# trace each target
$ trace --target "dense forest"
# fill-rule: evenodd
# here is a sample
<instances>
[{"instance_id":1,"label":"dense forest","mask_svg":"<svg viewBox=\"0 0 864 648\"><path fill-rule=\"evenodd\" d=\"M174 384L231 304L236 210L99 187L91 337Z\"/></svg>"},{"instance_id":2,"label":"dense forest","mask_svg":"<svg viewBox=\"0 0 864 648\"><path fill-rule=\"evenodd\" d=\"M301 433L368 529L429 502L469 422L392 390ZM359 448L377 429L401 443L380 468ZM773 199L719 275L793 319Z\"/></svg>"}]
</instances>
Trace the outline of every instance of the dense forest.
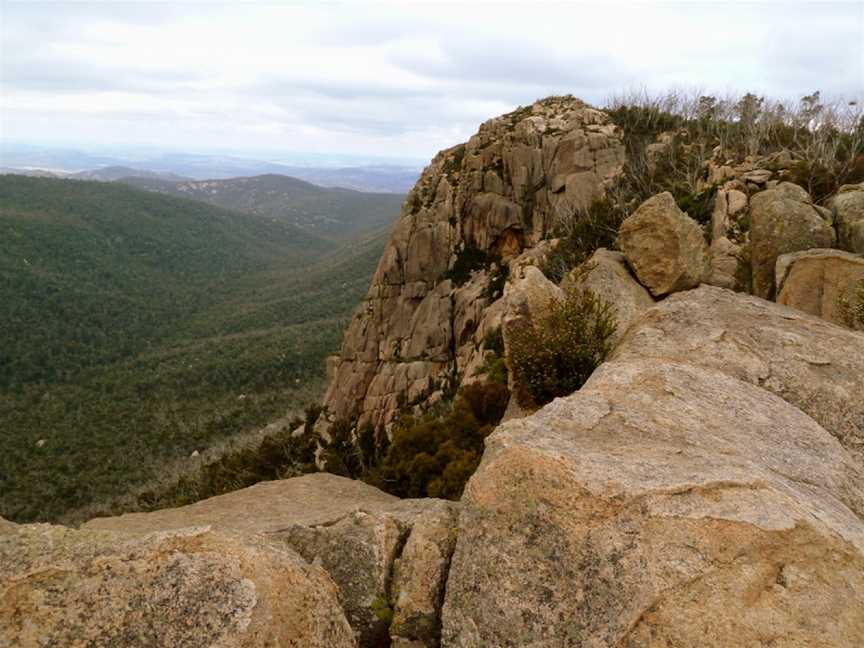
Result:
<instances>
[{"instance_id":1,"label":"dense forest","mask_svg":"<svg viewBox=\"0 0 864 648\"><path fill-rule=\"evenodd\" d=\"M121 181L138 188L195 199L221 207L269 217L293 224L314 235L337 241L346 241L377 227L388 226L392 221L393 215L398 213L403 196L392 193L367 193L340 188L325 188L284 175L268 174L259 176L212 180L170 180L148 177L126 177Z\"/></svg>"},{"instance_id":2,"label":"dense forest","mask_svg":"<svg viewBox=\"0 0 864 648\"><path fill-rule=\"evenodd\" d=\"M0 402L0 516L20 520L52 520L72 509L115 496L158 476L158 467L279 416L316 397L323 378L323 358L337 349L345 321L365 291L386 238L387 227L371 231L343 247L310 234L288 222L217 208L200 202L136 190L120 184L9 176L0 177Z\"/></svg>"}]
</instances>

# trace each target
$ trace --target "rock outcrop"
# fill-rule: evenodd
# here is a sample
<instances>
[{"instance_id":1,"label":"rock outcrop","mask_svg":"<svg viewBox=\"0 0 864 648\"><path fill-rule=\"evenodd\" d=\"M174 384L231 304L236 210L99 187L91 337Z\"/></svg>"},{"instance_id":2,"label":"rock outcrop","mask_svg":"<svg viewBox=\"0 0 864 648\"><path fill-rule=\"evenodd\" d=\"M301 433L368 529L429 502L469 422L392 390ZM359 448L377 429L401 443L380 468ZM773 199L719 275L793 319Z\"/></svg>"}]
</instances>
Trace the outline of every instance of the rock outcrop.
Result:
<instances>
[{"instance_id":1,"label":"rock outcrop","mask_svg":"<svg viewBox=\"0 0 864 648\"><path fill-rule=\"evenodd\" d=\"M703 287L697 290L673 295L651 309L632 327L612 356L616 360L651 358L691 364L721 372L756 387L770 391L802 410L829 432L864 466L864 400L860 396L864 391L864 335L834 325L805 313L753 297L715 288Z\"/></svg>"},{"instance_id":2,"label":"rock outcrop","mask_svg":"<svg viewBox=\"0 0 864 648\"><path fill-rule=\"evenodd\" d=\"M338 599L361 647L385 645L391 636L402 641L416 641L418 646L436 646L440 629L439 615L441 594L455 539L457 505L439 500L401 500L361 482L323 473L285 480L266 482L180 508L91 520L84 528L138 534L203 525L230 532L266 538L295 550L305 561L322 567L337 586Z\"/></svg>"},{"instance_id":3,"label":"rock outcrop","mask_svg":"<svg viewBox=\"0 0 864 648\"><path fill-rule=\"evenodd\" d=\"M287 546L259 537L237 535L199 527L135 536L91 529L78 531L51 525L21 525L12 533L0 534L0 645L33 648L44 646L122 646L126 647L181 646L208 648L214 646L260 647L283 646L318 648L354 647L354 635L338 602L336 586L320 567L310 565Z\"/></svg>"},{"instance_id":4,"label":"rock outcrop","mask_svg":"<svg viewBox=\"0 0 864 648\"><path fill-rule=\"evenodd\" d=\"M350 323L338 358L330 362L331 378L324 402L333 413L386 426L401 408L434 401L446 387L460 384L474 356L483 356L474 336L482 318L496 300L494 287L498 274L487 271L493 261L499 269L526 249L535 246L549 232L557 215L588 206L621 171L625 148L607 115L571 97L554 97L489 121L466 143L437 154L408 197L374 277L369 292Z\"/></svg>"},{"instance_id":5,"label":"rock outcrop","mask_svg":"<svg viewBox=\"0 0 864 648\"><path fill-rule=\"evenodd\" d=\"M664 192L647 200L630 216L624 221L619 230L619 245L639 280L655 296L662 296L670 293L695 287L702 282L707 273L708 252L702 231L698 224L681 211L670 193Z\"/></svg>"},{"instance_id":6,"label":"rock outcrop","mask_svg":"<svg viewBox=\"0 0 864 648\"><path fill-rule=\"evenodd\" d=\"M777 302L820 317L838 324L844 324L840 307L842 300L853 297L860 282L864 281L864 257L837 250L813 249L805 251L783 255L778 258L775 273L778 293Z\"/></svg>"},{"instance_id":7,"label":"rock outcrop","mask_svg":"<svg viewBox=\"0 0 864 648\"><path fill-rule=\"evenodd\" d=\"M855 253L864 254L864 182L857 185L843 185L831 200L829 204L834 213L839 234L839 246L843 249Z\"/></svg>"},{"instance_id":8,"label":"rock outcrop","mask_svg":"<svg viewBox=\"0 0 864 648\"><path fill-rule=\"evenodd\" d=\"M750 236L752 251L753 294L766 299L773 299L775 295L775 265L779 256L812 248L831 248L836 238L832 225L818 209L812 205L810 197L803 188L785 181L770 189L760 192L751 198L751 229Z\"/></svg>"},{"instance_id":9,"label":"rock outcrop","mask_svg":"<svg viewBox=\"0 0 864 648\"><path fill-rule=\"evenodd\" d=\"M645 313L625 336L614 359L600 367L578 393L555 401L532 416L501 425L488 440L483 462L467 486L444 607L445 646L692 646L719 647L759 645L857 647L864 636L864 468L820 423L768 389L789 397L802 380L836 389L834 403L861 393L864 337L786 308L711 287L673 296ZM835 349L822 357L823 346Z\"/></svg>"}]
</instances>

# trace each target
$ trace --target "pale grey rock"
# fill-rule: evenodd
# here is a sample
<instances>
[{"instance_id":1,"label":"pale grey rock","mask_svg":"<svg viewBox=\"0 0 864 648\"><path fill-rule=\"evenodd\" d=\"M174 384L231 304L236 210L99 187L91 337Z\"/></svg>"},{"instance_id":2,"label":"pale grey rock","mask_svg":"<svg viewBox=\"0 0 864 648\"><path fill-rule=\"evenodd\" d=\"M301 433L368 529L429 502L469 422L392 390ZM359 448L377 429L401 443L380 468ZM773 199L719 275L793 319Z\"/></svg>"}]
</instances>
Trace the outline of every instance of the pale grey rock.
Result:
<instances>
[{"instance_id":1,"label":"pale grey rock","mask_svg":"<svg viewBox=\"0 0 864 648\"><path fill-rule=\"evenodd\" d=\"M14 533L0 534L0 645L27 648L42 646L181 646L208 648L212 646L262 647L279 646L330 648L355 646L353 634L338 602L336 586L320 567L310 565L287 546L261 537L214 531L208 527L195 527L137 536L92 529L78 530L41 524L20 526Z\"/></svg>"},{"instance_id":2,"label":"pale grey rock","mask_svg":"<svg viewBox=\"0 0 864 648\"><path fill-rule=\"evenodd\" d=\"M446 591L443 634L445 646L695 646L715 648L755 646L774 636L776 645L857 647L864 626L864 473L838 442L806 414L771 393L719 371L654 357L633 358L603 364L579 392L554 401L532 416L501 425L488 440L482 464L465 489L459 535Z\"/></svg>"},{"instance_id":3,"label":"pale grey rock","mask_svg":"<svg viewBox=\"0 0 864 648\"><path fill-rule=\"evenodd\" d=\"M612 355L613 359L651 358L692 364L720 371L754 386L769 390L808 414L837 439L864 466L864 400L860 396L864 391L864 335L835 325L806 313L754 297L712 287L702 287L696 290L673 295L647 311L630 329Z\"/></svg>"},{"instance_id":4,"label":"pale grey rock","mask_svg":"<svg viewBox=\"0 0 864 648\"><path fill-rule=\"evenodd\" d=\"M431 631L440 627L437 609L426 604L438 600L452 545L442 541L432 548L429 540L441 535L435 524L446 525L456 514L456 504L433 499L402 500L361 482L323 473L289 479L266 482L179 508L90 520L83 527L137 535L158 531L205 525L220 530L264 537L289 547L309 562L321 566L337 586L338 598L360 646L378 646L391 635L390 618L395 608L405 627L392 633L403 638L428 640ZM396 560L401 564L398 583L406 593L400 602L393 589ZM415 524L419 524L417 538L413 539ZM419 637L410 633L418 628ZM412 549L406 556L403 548Z\"/></svg>"}]
</instances>

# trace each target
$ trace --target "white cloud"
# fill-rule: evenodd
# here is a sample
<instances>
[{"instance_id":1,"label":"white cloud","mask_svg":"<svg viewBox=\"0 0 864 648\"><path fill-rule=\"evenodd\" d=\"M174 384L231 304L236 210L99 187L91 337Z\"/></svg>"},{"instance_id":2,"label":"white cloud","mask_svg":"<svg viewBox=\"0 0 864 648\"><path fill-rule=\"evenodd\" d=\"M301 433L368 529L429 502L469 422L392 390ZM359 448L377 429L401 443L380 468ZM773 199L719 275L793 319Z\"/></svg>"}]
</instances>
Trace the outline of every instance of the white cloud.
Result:
<instances>
[{"instance_id":1,"label":"white cloud","mask_svg":"<svg viewBox=\"0 0 864 648\"><path fill-rule=\"evenodd\" d=\"M437 150L466 138L485 119L546 94L573 93L591 102L602 102L615 91L635 86L658 90L671 86L697 87L716 92L749 90L786 98L821 89L824 95L864 95L864 3L646 3L485 2L292 4L168 2L5 2L1 5L0 124L3 138L44 143L149 144L169 148L336 152L429 157Z\"/></svg>"}]
</instances>

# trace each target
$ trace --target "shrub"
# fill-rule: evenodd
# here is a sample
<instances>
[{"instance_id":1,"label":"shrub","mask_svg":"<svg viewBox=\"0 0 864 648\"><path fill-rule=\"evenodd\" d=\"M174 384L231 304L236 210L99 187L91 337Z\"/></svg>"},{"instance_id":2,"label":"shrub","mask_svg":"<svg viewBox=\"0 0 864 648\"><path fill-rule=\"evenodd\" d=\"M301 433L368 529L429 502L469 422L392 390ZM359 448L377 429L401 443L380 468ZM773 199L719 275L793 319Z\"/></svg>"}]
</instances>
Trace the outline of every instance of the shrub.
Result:
<instances>
[{"instance_id":1,"label":"shrub","mask_svg":"<svg viewBox=\"0 0 864 648\"><path fill-rule=\"evenodd\" d=\"M367 481L395 495L402 497L435 497L456 499L460 497L467 481L478 465L482 454L484 440L502 418L509 399L509 392L505 386L494 383L475 383L462 389L449 412L442 416L427 415L420 418L405 416L394 426L392 443L380 468L367 475Z\"/></svg>"},{"instance_id":2,"label":"shrub","mask_svg":"<svg viewBox=\"0 0 864 648\"><path fill-rule=\"evenodd\" d=\"M453 266L443 275L443 279L452 281L456 286L460 286L469 281L473 272L482 268L489 266L492 262L501 260L495 258L487 252L471 245L467 245L458 252Z\"/></svg>"},{"instance_id":3,"label":"shrub","mask_svg":"<svg viewBox=\"0 0 864 648\"><path fill-rule=\"evenodd\" d=\"M566 395L578 390L611 350L611 338L616 329L616 321L610 304L587 290L571 289L563 300L553 302L547 312L520 327L514 327L510 347L510 365L516 389L515 396L522 407L533 408L549 402L556 397Z\"/></svg>"},{"instance_id":4,"label":"shrub","mask_svg":"<svg viewBox=\"0 0 864 648\"><path fill-rule=\"evenodd\" d=\"M609 197L604 197L594 201L587 209L578 209L562 205L557 211L551 236L559 239L559 243L555 249L548 254L541 268L545 276L556 283L560 283L569 271L587 260L594 251L601 247L615 248L618 230L627 213Z\"/></svg>"}]
</instances>

